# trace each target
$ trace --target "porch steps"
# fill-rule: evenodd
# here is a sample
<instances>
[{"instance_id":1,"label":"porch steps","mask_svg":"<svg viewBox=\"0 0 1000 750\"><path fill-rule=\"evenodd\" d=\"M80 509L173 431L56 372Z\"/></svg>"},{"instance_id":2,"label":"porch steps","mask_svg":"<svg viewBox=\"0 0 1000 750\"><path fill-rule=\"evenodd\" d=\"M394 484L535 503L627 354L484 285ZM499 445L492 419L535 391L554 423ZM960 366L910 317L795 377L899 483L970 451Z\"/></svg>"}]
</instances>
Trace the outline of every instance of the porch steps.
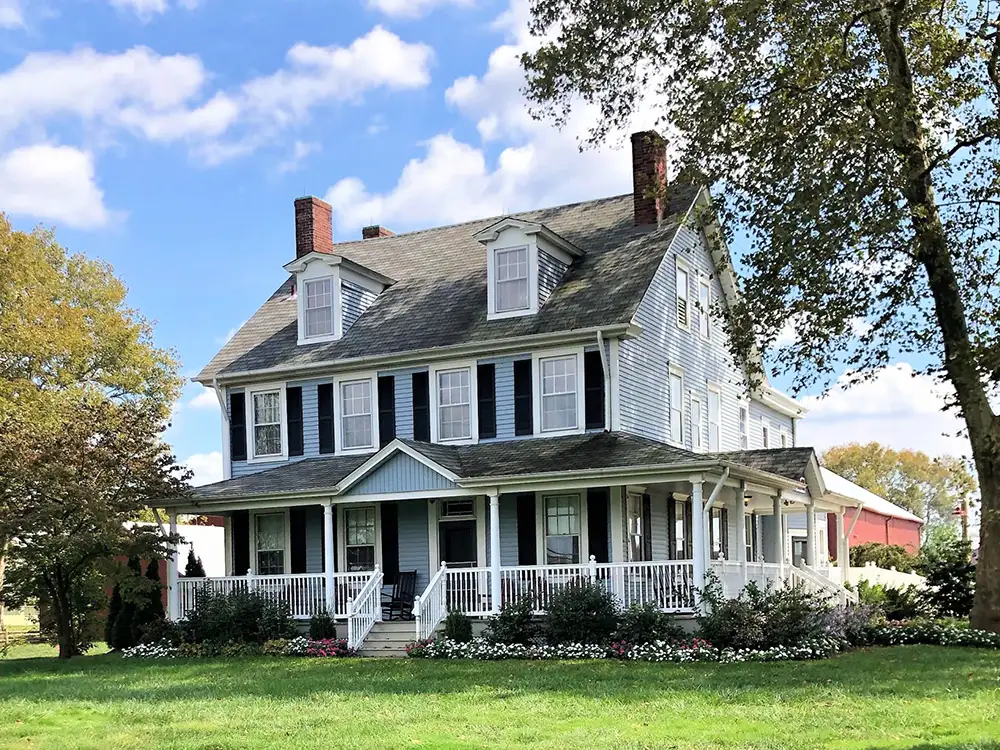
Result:
<instances>
[{"instance_id":1,"label":"porch steps","mask_svg":"<svg viewBox=\"0 0 1000 750\"><path fill-rule=\"evenodd\" d=\"M402 657L406 656L405 647L415 641L415 621L384 621L375 623L365 640L359 654L364 657Z\"/></svg>"}]
</instances>

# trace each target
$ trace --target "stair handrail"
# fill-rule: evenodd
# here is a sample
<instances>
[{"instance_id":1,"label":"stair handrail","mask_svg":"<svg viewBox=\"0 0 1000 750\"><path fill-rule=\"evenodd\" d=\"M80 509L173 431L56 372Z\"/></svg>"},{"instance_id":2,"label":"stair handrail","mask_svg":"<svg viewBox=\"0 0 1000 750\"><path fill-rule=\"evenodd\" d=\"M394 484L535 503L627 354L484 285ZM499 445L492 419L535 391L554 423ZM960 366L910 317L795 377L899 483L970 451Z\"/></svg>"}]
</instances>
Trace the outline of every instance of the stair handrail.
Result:
<instances>
[{"instance_id":1,"label":"stair handrail","mask_svg":"<svg viewBox=\"0 0 1000 750\"><path fill-rule=\"evenodd\" d=\"M383 576L380 566L376 565L370 577L356 597L347 601L348 621L348 649L357 650L362 647L365 639L370 632L375 622L381 619L381 599Z\"/></svg>"},{"instance_id":2,"label":"stair handrail","mask_svg":"<svg viewBox=\"0 0 1000 750\"><path fill-rule=\"evenodd\" d=\"M417 641L424 640L430 636L447 614L447 605L445 593L446 573L446 562L442 562L440 567L430 581L422 594L414 599L415 631Z\"/></svg>"},{"instance_id":3,"label":"stair handrail","mask_svg":"<svg viewBox=\"0 0 1000 750\"><path fill-rule=\"evenodd\" d=\"M790 567L791 578L793 582L798 578L802 583L809 584L814 588L837 597L842 605L849 603L857 604L859 600L856 593L820 574L802 561L798 566Z\"/></svg>"}]
</instances>

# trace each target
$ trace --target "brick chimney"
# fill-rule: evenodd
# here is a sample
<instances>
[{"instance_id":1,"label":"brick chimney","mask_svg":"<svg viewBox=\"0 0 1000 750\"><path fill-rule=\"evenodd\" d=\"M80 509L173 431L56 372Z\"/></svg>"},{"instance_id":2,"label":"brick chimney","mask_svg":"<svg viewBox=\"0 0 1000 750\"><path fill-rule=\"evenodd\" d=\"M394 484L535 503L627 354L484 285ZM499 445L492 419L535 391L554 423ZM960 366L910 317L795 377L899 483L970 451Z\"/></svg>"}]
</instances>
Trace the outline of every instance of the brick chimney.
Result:
<instances>
[{"instance_id":1,"label":"brick chimney","mask_svg":"<svg viewBox=\"0 0 1000 750\"><path fill-rule=\"evenodd\" d=\"M656 131L644 131L631 134L633 182L634 221L636 225L658 224L664 218L666 202L666 141Z\"/></svg>"},{"instance_id":2,"label":"brick chimney","mask_svg":"<svg viewBox=\"0 0 1000 750\"><path fill-rule=\"evenodd\" d=\"M362 229L362 235L363 239L370 239L388 237L394 236L395 234L392 230L380 225L370 225L372 226L367 226Z\"/></svg>"},{"instance_id":3,"label":"brick chimney","mask_svg":"<svg viewBox=\"0 0 1000 750\"><path fill-rule=\"evenodd\" d=\"M295 210L296 257L299 258L311 252L333 253L332 216L332 207L327 203L315 197L308 196L296 199L294 203Z\"/></svg>"}]
</instances>

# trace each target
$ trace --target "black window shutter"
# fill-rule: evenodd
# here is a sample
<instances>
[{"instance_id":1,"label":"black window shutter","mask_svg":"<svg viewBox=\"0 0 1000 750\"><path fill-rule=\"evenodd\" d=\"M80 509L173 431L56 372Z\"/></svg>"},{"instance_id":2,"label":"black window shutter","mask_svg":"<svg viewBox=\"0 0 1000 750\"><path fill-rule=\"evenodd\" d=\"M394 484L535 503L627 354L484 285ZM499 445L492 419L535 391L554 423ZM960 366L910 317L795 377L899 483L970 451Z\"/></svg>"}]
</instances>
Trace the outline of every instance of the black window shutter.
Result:
<instances>
[{"instance_id":1,"label":"black window shutter","mask_svg":"<svg viewBox=\"0 0 1000 750\"><path fill-rule=\"evenodd\" d=\"M721 554L726 560L731 559L729 548L728 510L725 508L721 508Z\"/></svg>"},{"instance_id":2,"label":"black window shutter","mask_svg":"<svg viewBox=\"0 0 1000 750\"><path fill-rule=\"evenodd\" d=\"M642 541L643 549L643 561L652 561L652 530L651 507L651 497L647 494L642 495L642 525L643 537Z\"/></svg>"},{"instance_id":3,"label":"black window shutter","mask_svg":"<svg viewBox=\"0 0 1000 750\"><path fill-rule=\"evenodd\" d=\"M333 385L329 383L319 384L317 391L318 410L319 452L323 454L335 453L334 424Z\"/></svg>"},{"instance_id":4,"label":"black window shutter","mask_svg":"<svg viewBox=\"0 0 1000 750\"><path fill-rule=\"evenodd\" d=\"M383 447L392 441L395 437L395 376L378 376L379 440L379 446Z\"/></svg>"},{"instance_id":5,"label":"black window shutter","mask_svg":"<svg viewBox=\"0 0 1000 750\"><path fill-rule=\"evenodd\" d=\"M303 506L289 508L290 544L291 574L306 573L306 514L307 508Z\"/></svg>"},{"instance_id":6,"label":"black window shutter","mask_svg":"<svg viewBox=\"0 0 1000 750\"><path fill-rule=\"evenodd\" d=\"M288 387L286 391L286 404L288 439L288 456L302 456L304 452L302 395L302 387Z\"/></svg>"},{"instance_id":7,"label":"black window shutter","mask_svg":"<svg viewBox=\"0 0 1000 750\"><path fill-rule=\"evenodd\" d=\"M380 503L381 513L382 568L385 582L390 583L395 581L399 568L398 516L398 504L394 502Z\"/></svg>"},{"instance_id":8,"label":"black window shutter","mask_svg":"<svg viewBox=\"0 0 1000 750\"><path fill-rule=\"evenodd\" d=\"M676 534L676 511L677 507L675 498L671 492L667 499L667 520L668 542L668 559L672 560L676 558L676 547L677 543Z\"/></svg>"},{"instance_id":9,"label":"black window shutter","mask_svg":"<svg viewBox=\"0 0 1000 750\"><path fill-rule=\"evenodd\" d=\"M232 574L238 576L245 575L250 567L250 543L249 512L245 510L233 511L231 518L232 564Z\"/></svg>"},{"instance_id":10,"label":"black window shutter","mask_svg":"<svg viewBox=\"0 0 1000 750\"><path fill-rule=\"evenodd\" d=\"M689 560L693 559L693 506L690 501L686 507L686 511L684 519L684 539L685 559Z\"/></svg>"},{"instance_id":11,"label":"black window shutter","mask_svg":"<svg viewBox=\"0 0 1000 750\"><path fill-rule=\"evenodd\" d=\"M496 438L496 409L495 364L480 364L477 368L478 414L478 421L479 439Z\"/></svg>"},{"instance_id":12,"label":"black window shutter","mask_svg":"<svg viewBox=\"0 0 1000 750\"><path fill-rule=\"evenodd\" d=\"M247 459L246 422L246 402L244 393L231 393L229 397L230 403L230 458L234 461L243 461Z\"/></svg>"},{"instance_id":13,"label":"black window shutter","mask_svg":"<svg viewBox=\"0 0 1000 750\"><path fill-rule=\"evenodd\" d=\"M603 429L605 425L605 382L601 354L597 351L589 351L584 353L584 384L585 406L585 429Z\"/></svg>"},{"instance_id":14,"label":"black window shutter","mask_svg":"<svg viewBox=\"0 0 1000 750\"><path fill-rule=\"evenodd\" d=\"M514 413L515 435L519 436L533 434L533 422L532 365L531 360L518 360L513 363L514 387Z\"/></svg>"},{"instance_id":15,"label":"black window shutter","mask_svg":"<svg viewBox=\"0 0 1000 750\"><path fill-rule=\"evenodd\" d=\"M429 391L429 376L427 372L412 373L413 420L414 424L414 440L430 442L430 414Z\"/></svg>"},{"instance_id":16,"label":"black window shutter","mask_svg":"<svg viewBox=\"0 0 1000 750\"><path fill-rule=\"evenodd\" d=\"M609 490L605 488L590 488L587 493L588 527L588 539L589 553L594 556L597 563L605 563L610 562L608 541L610 520L609 505Z\"/></svg>"},{"instance_id":17,"label":"black window shutter","mask_svg":"<svg viewBox=\"0 0 1000 750\"><path fill-rule=\"evenodd\" d=\"M518 565L535 565L537 560L536 543L536 522L535 495L531 493L516 495L517 521Z\"/></svg>"}]
</instances>

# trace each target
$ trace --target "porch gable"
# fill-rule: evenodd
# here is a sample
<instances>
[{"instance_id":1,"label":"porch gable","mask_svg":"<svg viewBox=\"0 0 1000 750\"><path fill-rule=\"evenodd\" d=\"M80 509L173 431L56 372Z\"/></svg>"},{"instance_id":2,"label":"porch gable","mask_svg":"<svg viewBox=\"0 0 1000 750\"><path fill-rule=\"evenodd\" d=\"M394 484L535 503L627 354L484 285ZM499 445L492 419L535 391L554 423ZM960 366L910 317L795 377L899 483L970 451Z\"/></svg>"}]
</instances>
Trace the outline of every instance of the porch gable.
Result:
<instances>
[{"instance_id":1,"label":"porch gable","mask_svg":"<svg viewBox=\"0 0 1000 750\"><path fill-rule=\"evenodd\" d=\"M457 488L455 482L428 464L420 461L403 451L397 451L357 479L340 495L345 497L376 494L388 494L440 490L452 490Z\"/></svg>"}]
</instances>

